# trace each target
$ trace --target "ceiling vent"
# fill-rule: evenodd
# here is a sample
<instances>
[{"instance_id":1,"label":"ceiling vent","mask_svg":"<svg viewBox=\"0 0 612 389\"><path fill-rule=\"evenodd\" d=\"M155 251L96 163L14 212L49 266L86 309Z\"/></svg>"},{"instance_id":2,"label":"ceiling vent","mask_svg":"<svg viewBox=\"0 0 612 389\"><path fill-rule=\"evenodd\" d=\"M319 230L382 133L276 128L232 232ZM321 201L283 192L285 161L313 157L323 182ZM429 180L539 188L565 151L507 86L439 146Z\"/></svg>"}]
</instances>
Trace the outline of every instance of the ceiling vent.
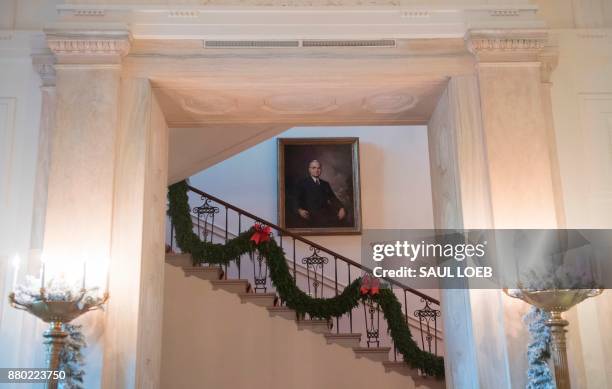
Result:
<instances>
[{"instance_id":1,"label":"ceiling vent","mask_svg":"<svg viewBox=\"0 0 612 389\"><path fill-rule=\"evenodd\" d=\"M281 41L265 40L258 41L250 40L239 40L235 41L221 40L213 40L209 41L204 41L204 47L207 48L291 48L300 46L300 42L297 40L285 40Z\"/></svg>"},{"instance_id":2,"label":"ceiling vent","mask_svg":"<svg viewBox=\"0 0 612 389\"><path fill-rule=\"evenodd\" d=\"M384 39L380 40L306 40L302 41L302 46L305 47L390 47L392 48L396 46L396 41L391 39Z\"/></svg>"},{"instance_id":3,"label":"ceiling vent","mask_svg":"<svg viewBox=\"0 0 612 389\"><path fill-rule=\"evenodd\" d=\"M396 47L396 40L392 39L381 39L379 40L235 40L207 40L203 42L204 48L221 48L226 49L237 48L292 48L307 47L311 48L324 47L377 47L392 48Z\"/></svg>"}]
</instances>

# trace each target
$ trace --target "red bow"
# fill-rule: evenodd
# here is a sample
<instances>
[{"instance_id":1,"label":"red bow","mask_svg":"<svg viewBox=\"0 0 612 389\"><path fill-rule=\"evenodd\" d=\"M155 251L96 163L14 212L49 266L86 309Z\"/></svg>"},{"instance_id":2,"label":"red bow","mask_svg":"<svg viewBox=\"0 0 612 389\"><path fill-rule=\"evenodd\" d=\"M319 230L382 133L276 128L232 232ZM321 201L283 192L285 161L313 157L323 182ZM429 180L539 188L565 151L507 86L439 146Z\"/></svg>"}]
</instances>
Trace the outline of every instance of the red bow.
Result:
<instances>
[{"instance_id":1,"label":"red bow","mask_svg":"<svg viewBox=\"0 0 612 389\"><path fill-rule=\"evenodd\" d=\"M257 223L253 226L255 231L249 240L253 241L257 245L260 243L265 242L270 240L271 227L269 226L265 226L262 224Z\"/></svg>"},{"instance_id":2,"label":"red bow","mask_svg":"<svg viewBox=\"0 0 612 389\"><path fill-rule=\"evenodd\" d=\"M363 295L368 295L373 296L379 293L380 287L380 283L379 279L371 277L368 273L362 279L361 283L360 292Z\"/></svg>"}]
</instances>

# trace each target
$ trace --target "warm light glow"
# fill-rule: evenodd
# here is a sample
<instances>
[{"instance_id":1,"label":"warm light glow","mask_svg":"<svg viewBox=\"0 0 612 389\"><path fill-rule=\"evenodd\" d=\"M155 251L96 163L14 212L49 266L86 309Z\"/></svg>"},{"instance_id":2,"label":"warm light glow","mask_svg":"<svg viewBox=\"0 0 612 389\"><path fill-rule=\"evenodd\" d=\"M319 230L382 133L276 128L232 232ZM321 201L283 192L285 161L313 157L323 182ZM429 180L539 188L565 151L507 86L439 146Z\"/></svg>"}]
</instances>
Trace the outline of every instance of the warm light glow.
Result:
<instances>
[{"instance_id":1,"label":"warm light glow","mask_svg":"<svg viewBox=\"0 0 612 389\"><path fill-rule=\"evenodd\" d=\"M18 269L20 265L21 258L20 258L19 254L15 254L13 257L11 262L14 269Z\"/></svg>"},{"instance_id":2,"label":"warm light glow","mask_svg":"<svg viewBox=\"0 0 612 389\"><path fill-rule=\"evenodd\" d=\"M14 290L16 285L18 276L21 259L19 255L20 254L15 254L12 259L11 262L14 272L13 276L12 289Z\"/></svg>"},{"instance_id":3,"label":"warm light glow","mask_svg":"<svg viewBox=\"0 0 612 389\"><path fill-rule=\"evenodd\" d=\"M45 288L54 280L61 280L71 285L76 289L86 288L91 289L97 288L100 296L107 291L107 279L109 259L107 255L98 255L90 253L85 253L76 258L48 251L45 251L41 257L41 286L43 276Z\"/></svg>"}]
</instances>

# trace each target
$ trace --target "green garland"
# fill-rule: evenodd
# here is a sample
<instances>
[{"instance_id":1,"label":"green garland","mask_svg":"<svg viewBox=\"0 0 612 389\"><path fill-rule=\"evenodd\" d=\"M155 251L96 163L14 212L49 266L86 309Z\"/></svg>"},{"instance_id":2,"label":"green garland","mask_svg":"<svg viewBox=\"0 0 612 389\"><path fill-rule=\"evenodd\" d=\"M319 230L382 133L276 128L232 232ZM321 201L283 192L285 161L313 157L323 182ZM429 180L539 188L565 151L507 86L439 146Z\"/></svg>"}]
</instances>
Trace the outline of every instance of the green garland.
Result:
<instances>
[{"instance_id":1,"label":"green garland","mask_svg":"<svg viewBox=\"0 0 612 389\"><path fill-rule=\"evenodd\" d=\"M240 234L225 244L215 244L202 241L193 231L193 226L188 203L188 185L185 180L169 187L169 208L168 213L174 225L176 242L182 252L191 254L195 264L205 263L223 265L239 259L241 255L247 253L252 254L256 249L265 259L270 271L270 277L277 293L289 308L293 309L299 314L307 314L313 317L328 319L341 316L349 312L367 297L360 294L361 278L357 278L338 295L332 298L313 298L299 289L295 284L288 266L283 250L272 240L255 245L250 239L254 232L253 228ZM421 350L412 337L400 304L392 290L382 288L379 293L371 297L373 301L379 304L387 321L390 334L397 349L411 367L420 369L429 375L441 378L445 375L443 358Z\"/></svg>"}]
</instances>

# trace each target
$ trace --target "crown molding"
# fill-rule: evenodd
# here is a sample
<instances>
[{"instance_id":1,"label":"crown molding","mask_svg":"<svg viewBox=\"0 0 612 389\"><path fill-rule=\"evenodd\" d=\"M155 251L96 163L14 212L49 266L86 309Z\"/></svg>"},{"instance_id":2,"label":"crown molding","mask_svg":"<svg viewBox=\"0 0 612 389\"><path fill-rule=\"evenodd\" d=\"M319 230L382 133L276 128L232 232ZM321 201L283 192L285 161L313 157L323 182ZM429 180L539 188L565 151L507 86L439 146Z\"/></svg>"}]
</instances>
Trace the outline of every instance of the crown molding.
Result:
<instances>
[{"instance_id":1,"label":"crown molding","mask_svg":"<svg viewBox=\"0 0 612 389\"><path fill-rule=\"evenodd\" d=\"M55 56L58 64L116 64L120 63L123 56L127 55L130 49L130 34L126 29L114 30L61 29L53 28L48 28L44 30L46 35L48 46Z\"/></svg>"},{"instance_id":2,"label":"crown molding","mask_svg":"<svg viewBox=\"0 0 612 389\"><path fill-rule=\"evenodd\" d=\"M486 0L463 0L432 4L425 0L208 0L179 0L153 4L149 1L84 1L75 0L57 5L58 23L75 24L90 23L94 24L123 23L129 26L133 39L345 39L350 36L356 39L381 38L407 39L430 38L463 38L468 28L540 28L545 24L537 14L538 7L525 0L507 0L503 3L493 4Z\"/></svg>"},{"instance_id":3,"label":"crown molding","mask_svg":"<svg viewBox=\"0 0 612 389\"><path fill-rule=\"evenodd\" d=\"M548 32L544 29L484 29L482 30L469 30L465 37L466 45L468 49L476 58L480 62L525 62L532 61L537 62L539 54L543 51L548 41Z\"/></svg>"}]
</instances>

